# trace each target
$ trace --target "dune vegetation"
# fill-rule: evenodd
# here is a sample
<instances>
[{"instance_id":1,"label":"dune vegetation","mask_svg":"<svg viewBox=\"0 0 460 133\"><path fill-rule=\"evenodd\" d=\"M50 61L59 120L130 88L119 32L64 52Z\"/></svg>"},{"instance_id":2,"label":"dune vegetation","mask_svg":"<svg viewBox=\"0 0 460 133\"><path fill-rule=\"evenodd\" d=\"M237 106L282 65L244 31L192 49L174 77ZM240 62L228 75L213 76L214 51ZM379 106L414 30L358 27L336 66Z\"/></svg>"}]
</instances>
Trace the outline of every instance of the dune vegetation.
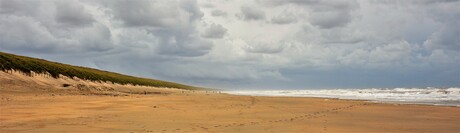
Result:
<instances>
[{"instance_id":1,"label":"dune vegetation","mask_svg":"<svg viewBox=\"0 0 460 133\"><path fill-rule=\"evenodd\" d=\"M163 87L183 89L189 90L204 89L204 88L197 87L186 85L165 81L153 79L143 78L137 77L111 72L90 68L78 66L74 66L40 59L22 56L1 52L0 53L0 70L7 72L13 71L18 71L30 76L35 73L38 74L45 74L49 75L54 78L59 78L61 75L69 77L76 78L93 81L109 82L121 84L125 85L126 84L139 85L157 87Z\"/></svg>"}]
</instances>

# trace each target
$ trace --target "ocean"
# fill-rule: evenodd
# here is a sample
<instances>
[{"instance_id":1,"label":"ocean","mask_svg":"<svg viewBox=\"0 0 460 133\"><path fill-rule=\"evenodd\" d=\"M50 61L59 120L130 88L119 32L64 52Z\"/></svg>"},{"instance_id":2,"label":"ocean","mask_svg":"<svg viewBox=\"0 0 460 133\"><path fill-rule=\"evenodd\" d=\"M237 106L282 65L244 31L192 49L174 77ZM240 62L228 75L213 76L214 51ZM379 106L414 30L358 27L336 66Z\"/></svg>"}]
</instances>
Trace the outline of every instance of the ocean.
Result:
<instances>
[{"instance_id":1,"label":"ocean","mask_svg":"<svg viewBox=\"0 0 460 133\"><path fill-rule=\"evenodd\" d=\"M344 99L361 100L368 100L374 102L392 103L407 104L422 104L444 106L460 106L460 87L440 88L428 87L426 88L378 88L356 89L315 89L293 90L250 90L228 91L224 91L224 93L240 95L261 96L275 96L298 97L309 97L332 98Z\"/></svg>"}]
</instances>

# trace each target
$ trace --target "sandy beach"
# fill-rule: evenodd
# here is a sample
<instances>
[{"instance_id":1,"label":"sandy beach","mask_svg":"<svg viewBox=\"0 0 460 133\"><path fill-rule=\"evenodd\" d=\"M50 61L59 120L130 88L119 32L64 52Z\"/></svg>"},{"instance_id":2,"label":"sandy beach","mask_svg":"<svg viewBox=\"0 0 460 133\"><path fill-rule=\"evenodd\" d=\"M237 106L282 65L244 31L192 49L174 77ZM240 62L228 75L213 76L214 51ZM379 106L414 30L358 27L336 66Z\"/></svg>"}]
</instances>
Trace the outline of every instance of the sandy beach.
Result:
<instances>
[{"instance_id":1,"label":"sandy beach","mask_svg":"<svg viewBox=\"0 0 460 133\"><path fill-rule=\"evenodd\" d=\"M17 95L1 93L0 132L130 132L450 132L454 133L460 131L460 108L456 107L423 106L415 105L378 104L361 101L351 101L315 98L262 97L236 96L221 94L192 94L147 95L111 96L59 95Z\"/></svg>"},{"instance_id":2,"label":"sandy beach","mask_svg":"<svg viewBox=\"0 0 460 133\"><path fill-rule=\"evenodd\" d=\"M7 75L2 72L0 95L0 132L151 132L254 132L333 133L350 133L389 132L393 133L406 132L418 133L422 132L445 133L460 133L460 107L418 105L409 105L387 104L359 101L317 98L269 97L241 96L225 94L221 94L215 91L187 91L163 88L125 86L125 91L131 93L104 93L109 91L103 89L98 91L78 91L70 89L64 91L57 86L60 82L77 83L69 79L47 79L43 77L23 77L19 75ZM27 88L19 89L18 83L28 83L28 87L45 88L50 87L54 89L35 89ZM122 85L112 86L113 88L123 90Z\"/></svg>"}]
</instances>

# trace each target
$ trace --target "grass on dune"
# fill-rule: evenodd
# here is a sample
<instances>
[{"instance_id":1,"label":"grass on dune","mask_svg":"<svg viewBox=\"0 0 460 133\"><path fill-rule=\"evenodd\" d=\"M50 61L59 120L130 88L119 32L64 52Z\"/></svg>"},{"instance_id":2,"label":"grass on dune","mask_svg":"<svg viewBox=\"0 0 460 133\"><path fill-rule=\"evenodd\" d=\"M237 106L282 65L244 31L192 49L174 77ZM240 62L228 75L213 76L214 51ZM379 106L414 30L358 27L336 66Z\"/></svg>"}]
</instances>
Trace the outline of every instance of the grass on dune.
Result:
<instances>
[{"instance_id":1,"label":"grass on dune","mask_svg":"<svg viewBox=\"0 0 460 133\"><path fill-rule=\"evenodd\" d=\"M163 87L183 89L192 90L201 89L205 89L202 88L186 85L165 81L145 78L141 78L117 73L99 70L85 67L75 66L34 58L22 56L1 52L0 53L0 70L7 72L13 70L22 72L30 76L33 72L41 74L48 74L53 77L57 78L61 75L69 77L76 77L80 79L88 80L93 81L99 81L116 83L121 84L128 84L149 86L158 87Z\"/></svg>"}]
</instances>

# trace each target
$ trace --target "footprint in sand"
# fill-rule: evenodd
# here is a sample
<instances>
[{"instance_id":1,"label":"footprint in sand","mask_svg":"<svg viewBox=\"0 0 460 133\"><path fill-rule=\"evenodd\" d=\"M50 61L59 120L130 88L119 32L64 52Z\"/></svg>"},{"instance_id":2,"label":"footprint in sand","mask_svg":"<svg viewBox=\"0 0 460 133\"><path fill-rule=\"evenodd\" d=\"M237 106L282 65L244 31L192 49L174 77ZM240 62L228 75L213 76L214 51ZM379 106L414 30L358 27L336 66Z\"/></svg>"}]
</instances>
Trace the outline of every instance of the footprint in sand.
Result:
<instances>
[{"instance_id":1,"label":"footprint in sand","mask_svg":"<svg viewBox=\"0 0 460 133\"><path fill-rule=\"evenodd\" d=\"M327 131L327 120L324 120L323 123L323 130L326 131Z\"/></svg>"}]
</instances>

